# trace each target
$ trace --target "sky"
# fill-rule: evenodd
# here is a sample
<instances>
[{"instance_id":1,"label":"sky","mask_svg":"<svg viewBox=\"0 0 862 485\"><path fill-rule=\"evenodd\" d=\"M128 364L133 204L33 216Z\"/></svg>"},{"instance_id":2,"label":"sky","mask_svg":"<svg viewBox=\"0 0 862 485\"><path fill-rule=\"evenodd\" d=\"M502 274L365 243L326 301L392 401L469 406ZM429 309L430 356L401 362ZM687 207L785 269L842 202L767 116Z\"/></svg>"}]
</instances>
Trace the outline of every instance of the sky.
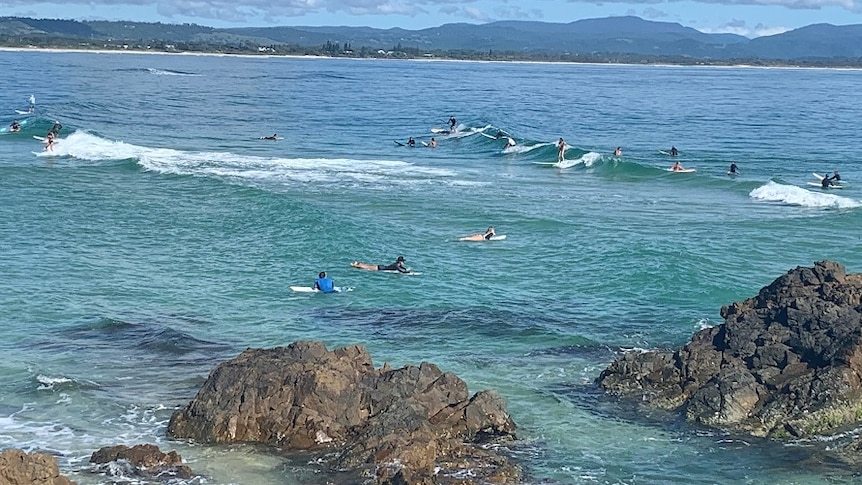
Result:
<instances>
[{"instance_id":1,"label":"sky","mask_svg":"<svg viewBox=\"0 0 862 485\"><path fill-rule=\"evenodd\" d=\"M42 3L31 0L3 0L0 6L0 16L13 16L83 20L127 20L144 22L191 23L214 27L319 26L363 26L379 28L400 28L415 30L459 22L480 24L498 20L527 20L566 23L582 19L630 15L650 20L678 23L708 33L727 32L753 37L776 34L815 23L830 23L835 25L862 24L862 0L477 0L64 0L60 3Z\"/></svg>"}]
</instances>

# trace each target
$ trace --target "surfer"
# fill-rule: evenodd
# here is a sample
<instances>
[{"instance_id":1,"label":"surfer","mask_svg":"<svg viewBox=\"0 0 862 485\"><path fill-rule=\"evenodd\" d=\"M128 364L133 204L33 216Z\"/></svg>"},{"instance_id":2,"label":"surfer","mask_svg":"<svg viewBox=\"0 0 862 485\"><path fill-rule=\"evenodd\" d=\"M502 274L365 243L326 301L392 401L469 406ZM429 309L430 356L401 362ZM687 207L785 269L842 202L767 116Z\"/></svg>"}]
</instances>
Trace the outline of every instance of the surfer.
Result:
<instances>
[{"instance_id":1,"label":"surfer","mask_svg":"<svg viewBox=\"0 0 862 485\"><path fill-rule=\"evenodd\" d=\"M55 141L55 136L53 132L54 131L48 131L46 135L45 144L45 150L48 151L53 152L53 149Z\"/></svg>"},{"instance_id":2,"label":"surfer","mask_svg":"<svg viewBox=\"0 0 862 485\"><path fill-rule=\"evenodd\" d=\"M448 123L449 123L449 132L451 133L455 133L456 129L457 121L453 116L450 116Z\"/></svg>"},{"instance_id":3,"label":"surfer","mask_svg":"<svg viewBox=\"0 0 862 485\"><path fill-rule=\"evenodd\" d=\"M672 166L671 170L676 172L685 170L683 166L681 165L679 161L678 161Z\"/></svg>"},{"instance_id":4,"label":"surfer","mask_svg":"<svg viewBox=\"0 0 862 485\"><path fill-rule=\"evenodd\" d=\"M614 156L616 157L620 157L622 156L622 152L621 147L617 147L614 152Z\"/></svg>"},{"instance_id":5,"label":"surfer","mask_svg":"<svg viewBox=\"0 0 862 485\"><path fill-rule=\"evenodd\" d=\"M496 235L495 230L493 226L490 226L483 235L483 239L488 240L492 238Z\"/></svg>"},{"instance_id":6,"label":"surfer","mask_svg":"<svg viewBox=\"0 0 862 485\"><path fill-rule=\"evenodd\" d=\"M374 265L355 261L351 263L352 267L365 270L376 271L390 271L402 273L409 273L410 271L404 264L406 260L403 256L398 256L394 263L387 265Z\"/></svg>"},{"instance_id":7,"label":"surfer","mask_svg":"<svg viewBox=\"0 0 862 485\"><path fill-rule=\"evenodd\" d=\"M676 147L674 146L673 145L670 151L670 156L678 156L679 153Z\"/></svg>"},{"instance_id":8,"label":"surfer","mask_svg":"<svg viewBox=\"0 0 862 485\"><path fill-rule=\"evenodd\" d=\"M734 162L733 161L730 165L728 173L730 175L735 175L739 173L737 164Z\"/></svg>"},{"instance_id":9,"label":"surfer","mask_svg":"<svg viewBox=\"0 0 862 485\"><path fill-rule=\"evenodd\" d=\"M506 135L505 134L501 129L498 129L497 134L496 132L495 138L498 139L499 139Z\"/></svg>"},{"instance_id":10,"label":"surfer","mask_svg":"<svg viewBox=\"0 0 862 485\"><path fill-rule=\"evenodd\" d=\"M833 170L833 175L831 178L832 181L841 181L841 178L838 171L836 169L834 172Z\"/></svg>"},{"instance_id":11,"label":"surfer","mask_svg":"<svg viewBox=\"0 0 862 485\"><path fill-rule=\"evenodd\" d=\"M55 121L50 130L49 133L53 133L54 137L55 136L59 135L61 128L62 130L62 125L57 121Z\"/></svg>"},{"instance_id":12,"label":"surfer","mask_svg":"<svg viewBox=\"0 0 862 485\"><path fill-rule=\"evenodd\" d=\"M829 177L831 176L825 175L821 181L821 187L825 189L825 188L829 188L829 186L833 185L832 179Z\"/></svg>"},{"instance_id":13,"label":"surfer","mask_svg":"<svg viewBox=\"0 0 862 485\"><path fill-rule=\"evenodd\" d=\"M408 141L407 141L406 145L410 147L415 147L416 142L415 141L413 137L409 137Z\"/></svg>"},{"instance_id":14,"label":"surfer","mask_svg":"<svg viewBox=\"0 0 862 485\"><path fill-rule=\"evenodd\" d=\"M516 146L516 144L515 140L510 137L508 137L507 142L505 148L511 148L515 146Z\"/></svg>"},{"instance_id":15,"label":"surfer","mask_svg":"<svg viewBox=\"0 0 862 485\"><path fill-rule=\"evenodd\" d=\"M433 137L432 137L429 142L428 147L432 148L436 148L437 146L437 142L435 138Z\"/></svg>"},{"instance_id":16,"label":"surfer","mask_svg":"<svg viewBox=\"0 0 862 485\"><path fill-rule=\"evenodd\" d=\"M277 139L277 133L275 133L271 136L266 136L259 138L263 140L267 140L276 141Z\"/></svg>"},{"instance_id":17,"label":"surfer","mask_svg":"<svg viewBox=\"0 0 862 485\"><path fill-rule=\"evenodd\" d=\"M558 153L558 162L562 162L564 160L564 156L566 147L566 143L562 137L560 137L558 143L557 141Z\"/></svg>"},{"instance_id":18,"label":"surfer","mask_svg":"<svg viewBox=\"0 0 862 485\"><path fill-rule=\"evenodd\" d=\"M10 124L9 131L12 132L19 132L21 128L21 126L17 119Z\"/></svg>"},{"instance_id":19,"label":"surfer","mask_svg":"<svg viewBox=\"0 0 862 485\"><path fill-rule=\"evenodd\" d=\"M36 101L35 96L31 94L29 98L29 107L28 111L31 113L35 113L35 107Z\"/></svg>"},{"instance_id":20,"label":"surfer","mask_svg":"<svg viewBox=\"0 0 862 485\"><path fill-rule=\"evenodd\" d=\"M326 272L320 272L317 279L314 284L313 288L325 293L335 292L335 286L333 280L327 276Z\"/></svg>"}]
</instances>

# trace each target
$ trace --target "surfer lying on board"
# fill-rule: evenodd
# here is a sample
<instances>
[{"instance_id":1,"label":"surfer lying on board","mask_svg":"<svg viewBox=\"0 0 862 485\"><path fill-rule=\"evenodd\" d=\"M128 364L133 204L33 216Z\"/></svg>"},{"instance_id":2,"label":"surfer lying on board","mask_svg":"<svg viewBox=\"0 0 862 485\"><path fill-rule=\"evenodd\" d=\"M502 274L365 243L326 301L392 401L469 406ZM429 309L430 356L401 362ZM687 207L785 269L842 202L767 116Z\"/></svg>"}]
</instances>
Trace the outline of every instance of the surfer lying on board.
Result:
<instances>
[{"instance_id":1,"label":"surfer lying on board","mask_svg":"<svg viewBox=\"0 0 862 485\"><path fill-rule=\"evenodd\" d=\"M335 286L333 280L327 276L326 272L320 272L318 275L318 279L314 282L313 288L325 293L335 292Z\"/></svg>"},{"instance_id":2,"label":"surfer lying on board","mask_svg":"<svg viewBox=\"0 0 862 485\"><path fill-rule=\"evenodd\" d=\"M268 136L260 137L260 139L265 140L269 140L273 141L277 140L277 133L275 133L271 136Z\"/></svg>"},{"instance_id":3,"label":"surfer lying on board","mask_svg":"<svg viewBox=\"0 0 862 485\"><path fill-rule=\"evenodd\" d=\"M674 171L683 171L685 170L683 166L681 165L679 161L678 161L672 166L671 170Z\"/></svg>"},{"instance_id":4,"label":"surfer lying on board","mask_svg":"<svg viewBox=\"0 0 862 485\"><path fill-rule=\"evenodd\" d=\"M404 266L405 258L402 256L398 256L396 262L389 265L374 265L355 261L351 263L352 267L365 270L376 271L396 271L402 273L408 273L411 271Z\"/></svg>"},{"instance_id":5,"label":"surfer lying on board","mask_svg":"<svg viewBox=\"0 0 862 485\"><path fill-rule=\"evenodd\" d=\"M469 236L462 237L460 240L465 241L481 241L485 240L486 241L492 239L496 235L495 230L493 226L490 226L484 233L480 233Z\"/></svg>"}]
</instances>

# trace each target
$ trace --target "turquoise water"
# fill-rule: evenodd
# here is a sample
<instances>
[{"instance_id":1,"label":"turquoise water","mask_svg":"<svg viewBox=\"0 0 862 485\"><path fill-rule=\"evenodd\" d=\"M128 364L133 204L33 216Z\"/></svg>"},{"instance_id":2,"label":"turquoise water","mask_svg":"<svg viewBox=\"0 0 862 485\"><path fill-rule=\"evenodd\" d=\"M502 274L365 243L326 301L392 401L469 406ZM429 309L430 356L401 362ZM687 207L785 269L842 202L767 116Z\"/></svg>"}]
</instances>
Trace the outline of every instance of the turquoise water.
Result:
<instances>
[{"instance_id":1,"label":"turquoise water","mask_svg":"<svg viewBox=\"0 0 862 485\"><path fill-rule=\"evenodd\" d=\"M523 443L515 450L533 483L850 483L855 477L837 468L797 465L813 449L808 442L777 446L637 414L604 399L590 384L621 349L678 347L704 326L720 323L720 306L748 297L792 267L830 258L861 271L862 173L858 165L860 71L256 58L77 53L0 52L0 68L16 77L0 94L0 122L6 127L35 93L38 111L18 134L0 133L0 446L55 452L63 470L84 485L105 479L81 473L91 452L103 445L151 442L177 451L211 483L318 483L310 468L243 447L202 447L167 441L163 433L172 410L188 402L210 369L249 346L275 346L315 338L330 345L366 344L378 366L433 362L465 379L472 391L493 387L506 397ZM292 294L288 285L310 285L322 269L353 292L334 295ZM390 263L400 254L420 276L405 276L355 270L349 262ZM841 171L847 187L826 192L811 186L812 172ZM43 156L38 140L56 119L64 124L54 156ZM489 243L457 242L458 237L480 232L491 224L508 239ZM679 161L697 173L670 174L671 159L657 150L679 147ZM440 139L437 149L397 147L409 137ZM555 142L561 135L569 143L567 168L557 168ZM451 115L458 117L460 134L436 135ZM489 139L500 128L519 143L506 154L503 140ZM731 160L739 164L742 174L732 179L725 174ZM285 138L277 142L258 140L273 133Z\"/></svg>"}]
</instances>

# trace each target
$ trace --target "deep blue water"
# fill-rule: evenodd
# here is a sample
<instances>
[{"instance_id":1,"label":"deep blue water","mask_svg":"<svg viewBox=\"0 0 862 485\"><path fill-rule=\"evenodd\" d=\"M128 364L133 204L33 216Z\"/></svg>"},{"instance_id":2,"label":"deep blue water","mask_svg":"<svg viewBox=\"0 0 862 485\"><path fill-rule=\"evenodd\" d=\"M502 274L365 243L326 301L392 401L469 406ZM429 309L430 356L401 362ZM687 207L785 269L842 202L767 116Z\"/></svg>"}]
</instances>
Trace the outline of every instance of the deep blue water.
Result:
<instances>
[{"instance_id":1,"label":"deep blue water","mask_svg":"<svg viewBox=\"0 0 862 485\"><path fill-rule=\"evenodd\" d=\"M638 415L601 398L591 383L621 349L679 347L702 327L720 323L720 306L750 296L790 268L832 258L859 272L862 186L857 149L862 71L347 60L0 51L0 67L17 80L0 93L0 124L7 126L34 93L38 108L20 133L0 133L0 445L58 454L62 470L81 483L98 483L99 478L80 473L92 451L106 444L152 442L180 452L211 483L315 483L312 472L250 449L194 447L165 440L166 421L175 407L186 404L211 368L247 347L284 345L299 339L320 339L330 347L358 342L368 347L378 366L433 362L465 379L472 391L492 387L506 397L523 442L518 452L533 483L851 483L855 478L841 469L800 467L810 444L777 445L689 427L673 419ZM354 292L336 295L292 294L289 285L310 285L322 269ZM420 276L404 276L354 270L349 262L390 263L400 254ZM846 180L844 189L825 191L809 185L817 174L835 170ZM54 154L47 157L38 141L56 120L64 125ZM508 239L489 243L458 242L458 237L481 232L491 224ZM679 161L696 173L669 173L672 160L658 151L679 147ZM438 137L437 149L397 147L410 136L425 142ZM566 168L555 167L557 138L568 141ZM517 141L517 148L503 152L504 141L487 138L500 128ZM436 135L451 115L459 119L458 135ZM740 176L725 175L731 160L740 164ZM258 139L275 132L285 139L275 142Z\"/></svg>"}]
</instances>

